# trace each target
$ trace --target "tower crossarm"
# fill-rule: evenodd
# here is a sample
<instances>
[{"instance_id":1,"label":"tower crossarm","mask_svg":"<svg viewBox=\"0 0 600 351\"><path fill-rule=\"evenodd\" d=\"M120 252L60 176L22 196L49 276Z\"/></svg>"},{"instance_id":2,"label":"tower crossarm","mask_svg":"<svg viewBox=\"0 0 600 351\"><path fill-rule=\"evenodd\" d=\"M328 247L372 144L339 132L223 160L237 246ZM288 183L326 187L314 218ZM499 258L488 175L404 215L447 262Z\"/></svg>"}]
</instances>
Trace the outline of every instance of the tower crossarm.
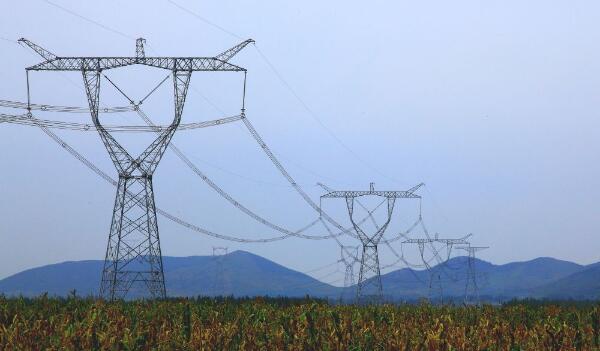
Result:
<instances>
[{"instance_id":1,"label":"tower crossarm","mask_svg":"<svg viewBox=\"0 0 600 351\"><path fill-rule=\"evenodd\" d=\"M376 191L374 188L374 183L370 183L369 191L334 191L320 183L317 184L329 192L321 197L321 200L325 198L344 198L347 206L349 218L362 244L361 265L357 289L357 302L363 297L371 296L375 297L375 301L381 301L383 297L383 292L381 276L381 270L379 262L378 247L379 243L391 220L395 204L397 198L412 198L419 199L422 197L414 193L423 185L422 183L405 191ZM372 219L372 212L362 205L357 197L368 195L383 197L382 203L387 202L387 219L380 225L373 221L376 228L376 233L367 234L354 219L354 204L358 203L362 208L368 212ZM370 288L376 291L369 291ZM344 258L342 251L342 259Z\"/></svg>"},{"instance_id":2,"label":"tower crossarm","mask_svg":"<svg viewBox=\"0 0 600 351\"><path fill-rule=\"evenodd\" d=\"M196 71L242 71L245 75L246 69L227 62L250 42L242 43L217 56L211 57L147 57L144 47L145 42L144 38L137 38L135 56L81 56L58 56L26 39L20 39L20 43L27 46L41 56L43 61L26 69L27 77L27 109L31 112L29 74L33 71L72 71L81 72L93 124L110 156L118 173L117 192L114 205L100 287L100 295L111 300L124 298L131 292L146 293L155 298L166 298L166 291L153 184L153 175L173 136L180 124L192 74ZM173 89L174 115L171 123L163 128L157 129L155 139L136 158L110 133L110 127L105 127L100 120L100 95L101 79L105 78L136 107L159 87L167 77L136 105L103 71L133 65L143 65L168 70L173 80ZM212 254L220 253L217 262L221 265L223 255L227 254L227 248L215 247ZM1 114L0 122L4 121ZM221 288L220 295L224 294Z\"/></svg>"},{"instance_id":3,"label":"tower crossarm","mask_svg":"<svg viewBox=\"0 0 600 351\"><path fill-rule=\"evenodd\" d=\"M40 46L24 38L20 38L18 41L19 43L27 45L29 47L33 50L39 55L47 61L55 60L57 57L56 55Z\"/></svg>"},{"instance_id":4,"label":"tower crossarm","mask_svg":"<svg viewBox=\"0 0 600 351\"><path fill-rule=\"evenodd\" d=\"M317 186L319 186L329 193L334 192L334 190L326 185L320 182L317 182Z\"/></svg>"},{"instance_id":5,"label":"tower crossarm","mask_svg":"<svg viewBox=\"0 0 600 351\"><path fill-rule=\"evenodd\" d=\"M421 198L421 196L414 193L414 189L413 191L334 191L326 194L321 197L324 198L353 198L363 196L371 195L384 197L391 198Z\"/></svg>"},{"instance_id":6,"label":"tower crossarm","mask_svg":"<svg viewBox=\"0 0 600 351\"><path fill-rule=\"evenodd\" d=\"M431 243L436 241L435 239L417 238L411 238L413 239L408 239L402 242L402 243L411 244L418 244Z\"/></svg>"},{"instance_id":7,"label":"tower crossarm","mask_svg":"<svg viewBox=\"0 0 600 351\"><path fill-rule=\"evenodd\" d=\"M246 69L211 57L147 57L143 58L131 57L57 57L29 67L26 70L37 71L82 71L105 70L139 64L174 71L246 71Z\"/></svg>"},{"instance_id":8,"label":"tower crossarm","mask_svg":"<svg viewBox=\"0 0 600 351\"><path fill-rule=\"evenodd\" d=\"M149 57L141 56L119 57L65 57L57 56L36 44L26 39L22 38L18 41L29 47L45 59L45 61L29 67L26 69L33 71L92 71L105 70L139 64L174 71L246 71L246 69L236 65L226 62L230 59L252 41L246 41L214 57Z\"/></svg>"},{"instance_id":9,"label":"tower crossarm","mask_svg":"<svg viewBox=\"0 0 600 351\"><path fill-rule=\"evenodd\" d=\"M468 239L474 235L471 233L470 233L465 236L461 238L453 239L438 239L439 242L441 242L445 243L449 245L469 245Z\"/></svg>"},{"instance_id":10,"label":"tower crossarm","mask_svg":"<svg viewBox=\"0 0 600 351\"><path fill-rule=\"evenodd\" d=\"M467 236L460 238L440 238L436 236L432 238L411 238L403 241L403 243L410 244L420 244L437 242L442 243L449 245L469 245L468 238L472 236L472 234L468 234ZM463 248L467 248L467 246Z\"/></svg>"},{"instance_id":11,"label":"tower crossarm","mask_svg":"<svg viewBox=\"0 0 600 351\"><path fill-rule=\"evenodd\" d=\"M225 51L214 57L217 59L223 62L227 62L249 44L251 43L255 43L256 42L252 39L248 39Z\"/></svg>"},{"instance_id":12,"label":"tower crossarm","mask_svg":"<svg viewBox=\"0 0 600 351\"><path fill-rule=\"evenodd\" d=\"M441 239L439 238L435 240L434 241L447 244L450 245L462 244L467 245L468 243L469 242L465 240L467 239Z\"/></svg>"}]
</instances>

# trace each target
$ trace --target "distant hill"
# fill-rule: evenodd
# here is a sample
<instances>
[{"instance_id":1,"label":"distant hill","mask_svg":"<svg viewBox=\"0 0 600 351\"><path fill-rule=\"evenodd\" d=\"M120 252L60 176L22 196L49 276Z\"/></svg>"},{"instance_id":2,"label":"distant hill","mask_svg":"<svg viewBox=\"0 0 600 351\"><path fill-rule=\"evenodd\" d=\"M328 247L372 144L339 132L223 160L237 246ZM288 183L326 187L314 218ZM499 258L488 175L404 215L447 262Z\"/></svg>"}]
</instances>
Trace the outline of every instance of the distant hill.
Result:
<instances>
[{"instance_id":1,"label":"distant hill","mask_svg":"<svg viewBox=\"0 0 600 351\"><path fill-rule=\"evenodd\" d=\"M283 296L303 296L307 294L315 296L338 296L341 289L321 282L305 274L292 270L256 255L243 251L236 251L220 257L224 278L218 285L215 279L217 267L216 259L211 256L173 257L164 256L163 261L167 291L169 296L190 296L224 294L238 296L256 296L260 295ZM102 272L103 260L67 262L39 267L23 271L0 281L0 292L9 295L37 296L47 291L49 295L65 296L75 288L79 296L97 295L99 290L99 278Z\"/></svg>"},{"instance_id":2,"label":"distant hill","mask_svg":"<svg viewBox=\"0 0 600 351\"><path fill-rule=\"evenodd\" d=\"M546 257L542 257L530 261L509 263L504 265L496 266L485 272L487 276L482 287L482 294L486 295L516 297L529 297L531 289L566 277L582 270L584 266L569 262Z\"/></svg>"},{"instance_id":3,"label":"distant hill","mask_svg":"<svg viewBox=\"0 0 600 351\"><path fill-rule=\"evenodd\" d=\"M222 256L223 278L223 290L226 295L243 296L257 296L261 295L282 296L304 296L308 294L315 296L336 296L341 289L321 282L305 274L290 269L259 256L243 251L236 251ZM170 295L179 296L213 295L220 292L215 291L215 281L217 265L215 259L211 256L196 256L181 258L167 257L164 261L167 290Z\"/></svg>"},{"instance_id":4,"label":"distant hill","mask_svg":"<svg viewBox=\"0 0 600 351\"><path fill-rule=\"evenodd\" d=\"M87 260L85 261L71 261L29 269L6 278L0 281L0 292L10 295L36 296L46 292L50 295L66 296L71 289L76 289L79 295L84 295L97 294L99 287L99 281L102 271L103 261L93 260Z\"/></svg>"},{"instance_id":5,"label":"distant hill","mask_svg":"<svg viewBox=\"0 0 600 351\"><path fill-rule=\"evenodd\" d=\"M587 266L583 269L571 275L531 289L529 293L530 296L541 298L558 299L556 298L583 300L581 299L594 300L600 298L600 265L596 264Z\"/></svg>"},{"instance_id":6,"label":"distant hill","mask_svg":"<svg viewBox=\"0 0 600 351\"><path fill-rule=\"evenodd\" d=\"M218 285L216 281L217 261L211 256L163 257L168 296L228 295L241 296L258 296L262 295L295 297L307 295L337 299L341 296L353 298L356 286L344 289L321 282L303 273L292 270L259 256L243 251L236 251L221 257L223 278ZM480 295L494 301L530 297L560 299L600 299L600 263L586 266L546 257L533 260L497 265L481 260L475 260ZM103 260L59 263L26 270L0 281L0 293L11 295L37 296L47 291L51 295L65 296L75 288L79 296L98 295L99 281ZM404 268L382 275L385 297L395 300L415 300L430 295L429 285L430 271ZM441 284L445 298L452 297L458 301L464 296L467 257L455 257L431 269L433 279ZM437 290L431 290L431 297L437 299L441 293Z\"/></svg>"},{"instance_id":7,"label":"distant hill","mask_svg":"<svg viewBox=\"0 0 600 351\"><path fill-rule=\"evenodd\" d=\"M532 288L545 285L567 277L584 269L586 267L574 263L545 257L523 262L515 262L502 265L495 265L479 259L475 259L475 268L481 296L493 297L497 299L524 298L530 297ZM406 268L391 272L382 276L382 280L385 294L393 298L415 299L421 297L439 297L440 291L435 289L430 292L429 286L430 280L430 273L425 270L417 271ZM431 273L434 278L433 288L442 286L444 296L462 297L465 290L467 257L456 257L432 268Z\"/></svg>"}]
</instances>

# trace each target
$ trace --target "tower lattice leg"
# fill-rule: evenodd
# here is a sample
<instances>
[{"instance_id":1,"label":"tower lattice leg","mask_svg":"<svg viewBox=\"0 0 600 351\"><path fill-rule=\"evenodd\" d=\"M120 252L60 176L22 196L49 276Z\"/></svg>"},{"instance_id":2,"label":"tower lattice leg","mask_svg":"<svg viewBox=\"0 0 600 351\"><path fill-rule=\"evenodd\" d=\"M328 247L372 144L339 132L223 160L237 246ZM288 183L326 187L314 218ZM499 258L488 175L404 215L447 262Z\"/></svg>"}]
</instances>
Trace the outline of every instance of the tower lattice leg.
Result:
<instances>
[{"instance_id":1,"label":"tower lattice leg","mask_svg":"<svg viewBox=\"0 0 600 351\"><path fill-rule=\"evenodd\" d=\"M363 300L373 300L376 302L381 302L383 293L382 286L378 254L377 245L364 245L362 253L357 293L357 302L369 302Z\"/></svg>"},{"instance_id":2,"label":"tower lattice leg","mask_svg":"<svg viewBox=\"0 0 600 351\"><path fill-rule=\"evenodd\" d=\"M442 304L444 303L443 288L441 279L441 275L438 271L442 268L437 267L437 269L430 269L429 280L428 300L432 302L437 301Z\"/></svg>"},{"instance_id":3,"label":"tower lattice leg","mask_svg":"<svg viewBox=\"0 0 600 351\"><path fill-rule=\"evenodd\" d=\"M341 299L344 300L349 289L355 284L354 275L354 269L353 264L348 264L350 265L346 265L345 271L344 282L344 289L342 290Z\"/></svg>"},{"instance_id":4,"label":"tower lattice leg","mask_svg":"<svg viewBox=\"0 0 600 351\"><path fill-rule=\"evenodd\" d=\"M160 241L156 216L151 177L120 177L118 185L101 284L101 295L112 299L124 298L130 293L134 296L143 296L147 292L153 298L162 298L166 296Z\"/></svg>"},{"instance_id":5,"label":"tower lattice leg","mask_svg":"<svg viewBox=\"0 0 600 351\"><path fill-rule=\"evenodd\" d=\"M108 299L121 299L127 296L161 298L166 297L163 266L152 183L152 176L180 122L191 75L191 71L173 71L174 87L175 116L170 126L159 132L154 141L135 159L100 123L98 113L101 71L97 70L82 71L92 118L102 140L119 174L119 178L100 289L101 295Z\"/></svg>"},{"instance_id":6,"label":"tower lattice leg","mask_svg":"<svg viewBox=\"0 0 600 351\"><path fill-rule=\"evenodd\" d=\"M480 300L479 291L477 283L477 279L474 264L474 258L470 255L468 259L468 267L466 284L465 289L465 304L479 304Z\"/></svg>"}]
</instances>

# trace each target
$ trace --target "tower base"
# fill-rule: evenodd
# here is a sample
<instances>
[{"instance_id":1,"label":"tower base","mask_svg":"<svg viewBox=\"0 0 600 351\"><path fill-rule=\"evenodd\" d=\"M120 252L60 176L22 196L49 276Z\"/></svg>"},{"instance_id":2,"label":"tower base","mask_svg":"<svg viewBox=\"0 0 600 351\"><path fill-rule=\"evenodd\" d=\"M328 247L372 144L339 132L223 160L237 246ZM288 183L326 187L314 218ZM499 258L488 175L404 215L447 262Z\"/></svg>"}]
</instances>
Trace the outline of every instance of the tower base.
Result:
<instances>
[{"instance_id":1,"label":"tower base","mask_svg":"<svg viewBox=\"0 0 600 351\"><path fill-rule=\"evenodd\" d=\"M108 299L120 299L126 296L133 297L143 297L162 298L166 297L162 259L151 176L120 176L118 185L101 284L101 296Z\"/></svg>"}]
</instances>

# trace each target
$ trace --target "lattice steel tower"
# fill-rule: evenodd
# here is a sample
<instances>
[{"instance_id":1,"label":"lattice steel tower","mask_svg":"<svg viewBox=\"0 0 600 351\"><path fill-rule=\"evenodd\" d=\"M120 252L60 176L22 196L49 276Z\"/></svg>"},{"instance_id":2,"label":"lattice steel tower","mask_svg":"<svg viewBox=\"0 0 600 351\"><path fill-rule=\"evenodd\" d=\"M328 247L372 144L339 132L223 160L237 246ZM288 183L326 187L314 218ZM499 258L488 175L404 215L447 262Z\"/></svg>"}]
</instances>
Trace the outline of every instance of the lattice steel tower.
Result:
<instances>
[{"instance_id":1,"label":"lattice steel tower","mask_svg":"<svg viewBox=\"0 0 600 351\"><path fill-rule=\"evenodd\" d=\"M475 302L473 303L479 304L480 300L479 292L479 288L477 284L477 279L475 267L475 256L476 252L489 248L490 247L476 246L472 246L468 245L470 246L457 247L457 249L465 250L468 254L467 269L467 274L465 288L465 294L464 301L466 304Z\"/></svg>"},{"instance_id":2,"label":"lattice steel tower","mask_svg":"<svg viewBox=\"0 0 600 351\"><path fill-rule=\"evenodd\" d=\"M339 261L344 264L345 268L344 284L344 288L342 292L342 299L344 298L348 288L349 288L355 285L354 266L358 260L359 246L347 246L343 245L345 246L340 246L340 253L341 257Z\"/></svg>"},{"instance_id":3,"label":"lattice steel tower","mask_svg":"<svg viewBox=\"0 0 600 351\"><path fill-rule=\"evenodd\" d=\"M437 232L434 237L420 238L414 238L403 241L403 244L417 244L422 261L426 268L429 274L429 291L428 295L429 301L433 299L435 290L439 293L440 303L443 303L444 299L443 291L443 287L441 279L440 270L442 269L441 265L450 258L452 248L454 245L461 244L468 245L469 243L466 239L472 235L470 234L462 238L454 239L439 238ZM436 242L443 243L447 245L447 255L445 261L439 262L436 267L432 267L429 261L425 257L425 245L436 243ZM434 252L434 257L439 258L439 254L434 246L432 248Z\"/></svg>"},{"instance_id":4,"label":"lattice steel tower","mask_svg":"<svg viewBox=\"0 0 600 351\"><path fill-rule=\"evenodd\" d=\"M357 301L362 302L364 298L371 297L377 302L381 301L383 297L383 293L378 252L378 245L386 230L391 220L396 199L400 198L421 199L420 195L414 193L423 185L422 183L406 191L375 191L373 182L368 191L334 191L321 196L321 199L332 198L345 198L350 220L362 244L361 264L357 290ZM387 220L372 234L365 233L354 218L354 210L355 198L364 196L375 196L387 198Z\"/></svg>"},{"instance_id":5,"label":"lattice steel tower","mask_svg":"<svg viewBox=\"0 0 600 351\"><path fill-rule=\"evenodd\" d=\"M225 274L224 259L228 252L228 247L213 247L213 259L215 266L215 273L213 285L213 296L225 296Z\"/></svg>"},{"instance_id":6,"label":"lattice steel tower","mask_svg":"<svg viewBox=\"0 0 600 351\"><path fill-rule=\"evenodd\" d=\"M156 298L166 298L163 268L152 181L152 176L180 122L192 73L198 71L218 71L247 72L243 68L227 62L253 40L247 40L214 57L146 57L144 49L145 40L141 38L136 41L136 55L132 57L59 57L24 38L19 40L44 58L43 62L27 68L28 105L29 103L29 71L78 71L82 73L92 120L119 174L117 190L101 282L100 292L103 297L111 299L124 298L131 290ZM108 70L132 65L143 65L170 71L173 78L174 100L174 118L168 127L156 129L158 136L139 156L134 157L124 148L100 122L99 117L100 83L103 76L113 84L104 73ZM120 92L124 93L115 85Z\"/></svg>"}]
</instances>

